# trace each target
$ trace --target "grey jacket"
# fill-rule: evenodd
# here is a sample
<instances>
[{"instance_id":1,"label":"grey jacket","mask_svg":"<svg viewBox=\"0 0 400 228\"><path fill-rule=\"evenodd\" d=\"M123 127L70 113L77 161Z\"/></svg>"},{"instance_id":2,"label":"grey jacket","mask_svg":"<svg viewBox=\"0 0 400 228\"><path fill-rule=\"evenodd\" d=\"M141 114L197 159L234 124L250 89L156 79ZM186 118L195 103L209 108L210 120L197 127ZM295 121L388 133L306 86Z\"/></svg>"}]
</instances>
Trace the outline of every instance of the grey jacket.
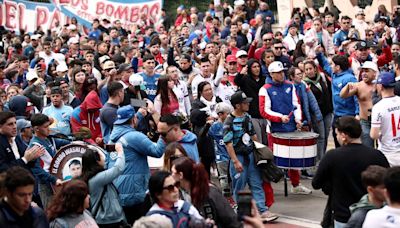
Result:
<instances>
[{"instance_id":1,"label":"grey jacket","mask_svg":"<svg viewBox=\"0 0 400 228\"><path fill-rule=\"evenodd\" d=\"M117 158L114 166L108 169L97 174L88 181L89 185L90 199L90 203L92 210L98 208L97 214L93 216L98 224L109 224L121 222L123 220L125 220L125 216L123 210L119 201L119 196L117 191L115 187L111 182L116 178L123 172L125 165L125 157L123 153L122 155ZM103 189L107 189L102 200L100 200L103 190Z\"/></svg>"},{"instance_id":2,"label":"grey jacket","mask_svg":"<svg viewBox=\"0 0 400 228\"><path fill-rule=\"evenodd\" d=\"M79 226L83 226L89 228L93 228L98 227L95 221L92 217L89 211L85 210L82 214L72 214L57 218L50 223L50 228L66 228Z\"/></svg>"}]
</instances>

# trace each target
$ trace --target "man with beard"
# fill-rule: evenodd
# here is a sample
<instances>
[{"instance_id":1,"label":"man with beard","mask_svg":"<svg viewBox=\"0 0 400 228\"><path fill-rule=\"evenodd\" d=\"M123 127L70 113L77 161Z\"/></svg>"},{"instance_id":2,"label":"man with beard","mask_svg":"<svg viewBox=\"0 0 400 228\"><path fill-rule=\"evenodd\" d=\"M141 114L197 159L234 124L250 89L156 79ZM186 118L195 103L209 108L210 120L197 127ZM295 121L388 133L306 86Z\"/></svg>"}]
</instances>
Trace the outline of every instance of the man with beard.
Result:
<instances>
[{"instance_id":1,"label":"man with beard","mask_svg":"<svg viewBox=\"0 0 400 228\"><path fill-rule=\"evenodd\" d=\"M164 59L162 57L160 50L160 39L158 38L154 39L152 39L151 43L150 41L149 49L151 54L154 58L155 60L158 64L162 64L164 63Z\"/></svg>"},{"instance_id":2,"label":"man with beard","mask_svg":"<svg viewBox=\"0 0 400 228\"><path fill-rule=\"evenodd\" d=\"M360 69L362 81L354 83L350 82L341 90L340 95L343 98L348 98L353 96L353 95L357 96L360 110L359 114L362 130L362 134L361 138L362 142L365 146L374 147L374 142L369 135L371 127L371 110L373 105L372 100L372 95L375 86L373 82L375 79L378 72L379 72L376 64L370 61L366 61Z\"/></svg>"},{"instance_id":3,"label":"man with beard","mask_svg":"<svg viewBox=\"0 0 400 228\"><path fill-rule=\"evenodd\" d=\"M369 47L368 47L366 42L364 41L360 41L356 43L355 48L355 53L354 51L350 58L351 67L357 79L358 78L360 77L360 66L361 66L367 61L372 61L372 57L369 54Z\"/></svg>"},{"instance_id":4,"label":"man with beard","mask_svg":"<svg viewBox=\"0 0 400 228\"><path fill-rule=\"evenodd\" d=\"M72 107L65 105L64 104L62 97L62 91L60 87L56 86L55 86L51 88L51 105L43 109L42 113L50 117L54 120L50 127L52 134L55 134L60 133L67 136L71 135L70 119L73 109Z\"/></svg>"}]
</instances>

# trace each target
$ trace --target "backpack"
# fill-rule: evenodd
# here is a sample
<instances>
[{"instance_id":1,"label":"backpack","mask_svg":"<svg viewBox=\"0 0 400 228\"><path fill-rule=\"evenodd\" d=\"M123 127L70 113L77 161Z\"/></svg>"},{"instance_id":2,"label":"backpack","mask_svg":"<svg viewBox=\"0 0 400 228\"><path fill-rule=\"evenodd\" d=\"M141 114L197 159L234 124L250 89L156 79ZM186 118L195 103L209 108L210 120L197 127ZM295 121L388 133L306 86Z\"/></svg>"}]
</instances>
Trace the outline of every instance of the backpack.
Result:
<instances>
[{"instance_id":1,"label":"backpack","mask_svg":"<svg viewBox=\"0 0 400 228\"><path fill-rule=\"evenodd\" d=\"M190 219L189 210L191 206L191 204L185 201L180 211L173 210L169 211L163 210L159 210L149 211L146 216L149 216L154 214L158 214L166 216L170 219L172 223L174 228L188 228Z\"/></svg>"},{"instance_id":2,"label":"backpack","mask_svg":"<svg viewBox=\"0 0 400 228\"><path fill-rule=\"evenodd\" d=\"M242 155L246 156L250 154L255 150L254 142L251 140L249 145L245 145L241 139L240 138L236 145L234 145L234 149L236 154L238 155ZM246 115L242 123L242 128L244 131L244 133L248 133L250 130L250 117L247 115ZM231 114L227 117L231 120L227 120L230 121L232 124L231 130L233 131L233 121L236 117L233 115Z\"/></svg>"}]
</instances>

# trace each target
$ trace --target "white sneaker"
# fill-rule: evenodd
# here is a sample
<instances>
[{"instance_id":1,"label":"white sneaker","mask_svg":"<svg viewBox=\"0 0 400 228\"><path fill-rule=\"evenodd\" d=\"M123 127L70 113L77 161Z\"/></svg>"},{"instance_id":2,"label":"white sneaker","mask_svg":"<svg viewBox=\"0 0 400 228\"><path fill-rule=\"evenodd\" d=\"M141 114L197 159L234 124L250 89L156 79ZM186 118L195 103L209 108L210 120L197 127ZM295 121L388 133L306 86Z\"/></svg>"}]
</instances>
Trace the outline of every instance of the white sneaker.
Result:
<instances>
[{"instance_id":1,"label":"white sneaker","mask_svg":"<svg viewBox=\"0 0 400 228\"><path fill-rule=\"evenodd\" d=\"M264 222L262 223L269 222L273 221L279 218L279 216L269 211L265 211L265 212L261 214L261 220Z\"/></svg>"},{"instance_id":2,"label":"white sneaker","mask_svg":"<svg viewBox=\"0 0 400 228\"><path fill-rule=\"evenodd\" d=\"M306 195L313 193L311 192L313 191L304 186L300 184L298 186L294 187L292 185L291 189L291 193L295 194L299 194Z\"/></svg>"}]
</instances>

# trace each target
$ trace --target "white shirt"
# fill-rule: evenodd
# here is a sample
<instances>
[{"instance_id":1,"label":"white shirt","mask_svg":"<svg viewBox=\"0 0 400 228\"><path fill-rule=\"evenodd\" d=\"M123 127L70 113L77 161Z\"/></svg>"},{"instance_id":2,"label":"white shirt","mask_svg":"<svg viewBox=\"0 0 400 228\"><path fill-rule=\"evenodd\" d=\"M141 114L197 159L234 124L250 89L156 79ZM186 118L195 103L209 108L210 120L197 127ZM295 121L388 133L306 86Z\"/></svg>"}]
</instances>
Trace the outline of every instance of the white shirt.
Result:
<instances>
[{"instance_id":1,"label":"white shirt","mask_svg":"<svg viewBox=\"0 0 400 228\"><path fill-rule=\"evenodd\" d=\"M400 209L391 207L389 206L384 206L383 208L370 210L367 214L362 227L365 228L396 228L400 227Z\"/></svg>"},{"instance_id":2,"label":"white shirt","mask_svg":"<svg viewBox=\"0 0 400 228\"><path fill-rule=\"evenodd\" d=\"M45 60L46 68L47 69L50 62L54 59L55 55L55 53L53 52L50 53L50 55L47 55L44 51L40 51L42 52L39 52L39 57L41 57Z\"/></svg>"},{"instance_id":3,"label":"white shirt","mask_svg":"<svg viewBox=\"0 0 400 228\"><path fill-rule=\"evenodd\" d=\"M391 97L384 98L372 107L372 114L371 127L375 127L380 129L380 136L378 140L378 148L387 158L391 166L396 165L400 165L400 96L394 96Z\"/></svg>"},{"instance_id":4,"label":"white shirt","mask_svg":"<svg viewBox=\"0 0 400 228\"><path fill-rule=\"evenodd\" d=\"M303 35L299 34L295 36L292 36L289 32L288 34L283 40L284 44L286 44L288 48L289 51L295 50L296 48L296 44L297 46L298 41L302 40L304 37Z\"/></svg>"},{"instance_id":5,"label":"white shirt","mask_svg":"<svg viewBox=\"0 0 400 228\"><path fill-rule=\"evenodd\" d=\"M190 114L191 106L189 95L187 87L187 83L181 80L180 80L177 82L179 83L174 86L173 91L177 97L179 104L179 108L180 112L186 116L187 116Z\"/></svg>"},{"instance_id":6,"label":"white shirt","mask_svg":"<svg viewBox=\"0 0 400 228\"><path fill-rule=\"evenodd\" d=\"M214 87L213 82L213 75L207 78L205 78L200 74L199 74L195 76L195 77L192 81L191 85L192 93L193 98L196 99L198 94L198 85L202 82L206 81L210 83L212 85L212 89Z\"/></svg>"},{"instance_id":7,"label":"white shirt","mask_svg":"<svg viewBox=\"0 0 400 228\"><path fill-rule=\"evenodd\" d=\"M216 77L214 81L215 87L214 91L215 95L216 96L220 98L224 102L228 104L231 104L230 101L231 96L235 93L236 89L236 86L230 85L229 86L225 84L221 83L221 81L224 75L224 66L220 65L221 66L218 66Z\"/></svg>"},{"instance_id":8,"label":"white shirt","mask_svg":"<svg viewBox=\"0 0 400 228\"><path fill-rule=\"evenodd\" d=\"M16 160L20 158L20 156L17 145L15 139L15 137L13 137L10 144L12 150Z\"/></svg>"}]
</instances>

